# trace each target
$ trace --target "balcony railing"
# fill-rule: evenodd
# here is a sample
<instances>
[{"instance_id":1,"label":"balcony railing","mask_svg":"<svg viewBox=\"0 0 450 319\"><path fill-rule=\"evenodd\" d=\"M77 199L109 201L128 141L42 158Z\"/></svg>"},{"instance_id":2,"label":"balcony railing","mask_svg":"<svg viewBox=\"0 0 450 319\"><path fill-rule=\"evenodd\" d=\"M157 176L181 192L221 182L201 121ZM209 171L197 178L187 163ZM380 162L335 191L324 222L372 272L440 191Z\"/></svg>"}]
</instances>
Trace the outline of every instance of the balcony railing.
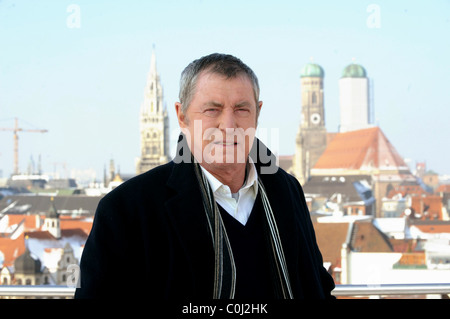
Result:
<instances>
[{"instance_id":1,"label":"balcony railing","mask_svg":"<svg viewBox=\"0 0 450 319\"><path fill-rule=\"evenodd\" d=\"M392 284L370 285L337 285L332 294L337 297L349 297L386 296L391 296L396 295L400 296L413 295L450 295L450 283L444 283L440 284L432 283L430 284Z\"/></svg>"},{"instance_id":2,"label":"balcony railing","mask_svg":"<svg viewBox=\"0 0 450 319\"><path fill-rule=\"evenodd\" d=\"M433 283L431 284L393 284L371 285L337 285L332 294L337 297L357 297L380 296L391 296L432 295L446 296L450 295L450 283L437 284ZM10 286L0 285L0 298L10 297L19 298L73 298L75 288L64 286Z\"/></svg>"}]
</instances>

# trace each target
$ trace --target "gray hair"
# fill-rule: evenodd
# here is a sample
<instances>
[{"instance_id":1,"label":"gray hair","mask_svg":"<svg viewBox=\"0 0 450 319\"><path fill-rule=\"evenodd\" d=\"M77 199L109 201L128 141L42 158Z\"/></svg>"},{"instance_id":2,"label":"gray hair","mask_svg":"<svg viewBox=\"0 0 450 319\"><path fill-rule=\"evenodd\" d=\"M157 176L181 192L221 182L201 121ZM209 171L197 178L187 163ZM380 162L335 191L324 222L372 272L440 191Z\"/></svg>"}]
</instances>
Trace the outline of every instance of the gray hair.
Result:
<instances>
[{"instance_id":1,"label":"gray hair","mask_svg":"<svg viewBox=\"0 0 450 319\"><path fill-rule=\"evenodd\" d=\"M213 73L222 75L229 79L234 78L242 74L246 75L252 83L256 104L259 102L259 96L260 90L258 80L254 72L245 64L239 59L231 55L214 53L193 61L184 69L181 75L180 84L179 99L182 106L181 111L185 114L191 102L195 89L199 74L203 71L207 71ZM259 112L259 107L256 105L258 115Z\"/></svg>"}]
</instances>

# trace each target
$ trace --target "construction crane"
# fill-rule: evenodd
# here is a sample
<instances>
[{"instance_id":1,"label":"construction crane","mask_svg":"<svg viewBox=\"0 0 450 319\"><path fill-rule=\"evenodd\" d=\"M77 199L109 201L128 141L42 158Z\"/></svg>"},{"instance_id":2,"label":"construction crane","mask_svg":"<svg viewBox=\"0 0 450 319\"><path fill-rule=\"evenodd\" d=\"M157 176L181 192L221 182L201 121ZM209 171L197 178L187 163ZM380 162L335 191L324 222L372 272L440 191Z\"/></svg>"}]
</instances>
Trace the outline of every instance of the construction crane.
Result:
<instances>
[{"instance_id":1,"label":"construction crane","mask_svg":"<svg viewBox=\"0 0 450 319\"><path fill-rule=\"evenodd\" d=\"M19 173L19 167L18 162L19 162L18 158L19 154L18 137L18 132L27 132L44 133L48 132L48 130L42 129L25 129L19 128L18 123L18 118L15 118L15 127L13 128L1 128L0 126L0 131L13 131L14 147L14 175L20 174Z\"/></svg>"}]
</instances>

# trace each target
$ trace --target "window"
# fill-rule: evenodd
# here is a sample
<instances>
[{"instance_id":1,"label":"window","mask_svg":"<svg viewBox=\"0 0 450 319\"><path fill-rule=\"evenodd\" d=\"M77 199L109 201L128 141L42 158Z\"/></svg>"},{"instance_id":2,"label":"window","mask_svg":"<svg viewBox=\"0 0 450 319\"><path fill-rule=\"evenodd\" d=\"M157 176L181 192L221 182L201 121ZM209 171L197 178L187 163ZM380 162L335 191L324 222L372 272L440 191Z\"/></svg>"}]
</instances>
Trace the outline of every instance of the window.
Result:
<instances>
[{"instance_id":1,"label":"window","mask_svg":"<svg viewBox=\"0 0 450 319\"><path fill-rule=\"evenodd\" d=\"M316 92L312 92L312 104L317 104L317 96Z\"/></svg>"}]
</instances>

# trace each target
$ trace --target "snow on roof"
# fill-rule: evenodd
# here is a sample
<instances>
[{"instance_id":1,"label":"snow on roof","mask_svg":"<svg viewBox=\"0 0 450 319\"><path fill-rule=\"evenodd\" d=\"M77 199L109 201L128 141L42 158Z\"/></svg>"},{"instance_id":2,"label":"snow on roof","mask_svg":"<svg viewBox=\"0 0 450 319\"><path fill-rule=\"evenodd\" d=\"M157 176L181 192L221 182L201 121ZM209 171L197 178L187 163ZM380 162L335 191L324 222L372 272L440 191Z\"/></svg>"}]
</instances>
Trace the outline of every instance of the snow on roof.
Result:
<instances>
[{"instance_id":1,"label":"snow on roof","mask_svg":"<svg viewBox=\"0 0 450 319\"><path fill-rule=\"evenodd\" d=\"M71 230L67 232L63 231L61 233L61 238L57 239L51 235L48 231L41 231L31 232L27 233L28 237L27 241L27 245L32 252L42 261L44 261L44 256L46 252L46 249L57 248L63 248L68 243L72 248L74 253L74 257L79 261L81 257L82 246L84 245L87 238L87 236L83 231L79 230Z\"/></svg>"}]
</instances>

